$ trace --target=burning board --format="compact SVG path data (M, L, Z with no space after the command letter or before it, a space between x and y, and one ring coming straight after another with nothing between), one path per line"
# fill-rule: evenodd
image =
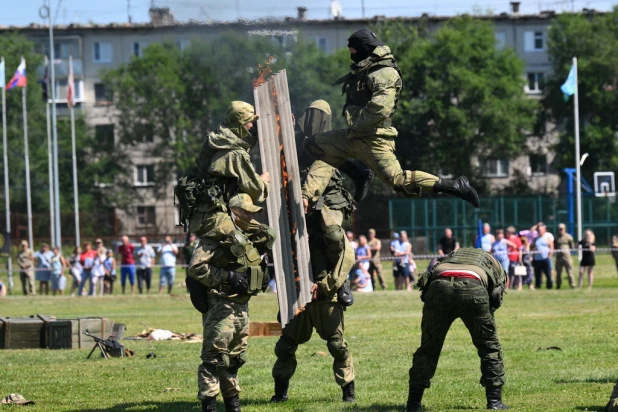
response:
M275 271L282 328L311 301L311 287L313 283L313 275L311 269L307 232L302 200L300 177L294 129L286 73L284 69L253 89L256 111L259 116L258 125L260 154L263 171L271 174L270 192L266 202L269 224L278 236L273 248L273 262Z

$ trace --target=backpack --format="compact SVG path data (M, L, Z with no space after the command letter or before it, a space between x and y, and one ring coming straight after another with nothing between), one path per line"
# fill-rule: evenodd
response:
M177 226L183 226L185 232L187 232L189 222L195 211L199 205L202 192L204 187L203 180L199 179L195 169L192 169L186 174L182 176L178 179L177 184L174 189L174 205L179 207L179 221Z

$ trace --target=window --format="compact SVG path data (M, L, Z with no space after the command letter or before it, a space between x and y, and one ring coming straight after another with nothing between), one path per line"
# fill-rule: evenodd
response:
M111 63L113 59L113 48L111 43L101 42L95 42L93 46L93 61L96 63Z
M156 226L155 207L153 206L138 206L137 209L137 222L139 226Z
M500 159L488 159L483 162L482 169L484 176L489 177L508 177L509 173L509 164L508 160Z
M544 33L541 31L526 31L524 34L524 47L526 52L537 52L545 50Z
M327 39L325 38L317 38L316 41L317 48L321 51L325 53L327 53Z
M109 151L113 150L114 144L114 124L105 124L103 125L95 125L95 137L97 146L100 150Z
M111 103L112 99L108 89L107 88L104 83L95 83L94 85L95 97L95 105L102 105Z
M544 154L530 154L529 157L530 166L531 174L536 176L545 175L548 173L548 169L547 156Z
M67 103L68 79L61 79L56 81L55 95L57 103ZM74 84L75 84L74 93L74 100L78 103L83 102L83 80L79 80L75 79Z
M542 93L544 86L544 74L539 72L529 72L527 75L528 84L527 82L527 93L536 94Z
M135 57L142 57L144 50L147 46L147 43L143 42L134 42L132 52Z
M154 165L139 165L135 167L135 186L150 186L154 185Z
M180 50L184 50L190 46L191 42L192 41L185 39L183 39L178 41L179 48Z
M496 43L496 47L498 50L502 50L505 48L506 44L506 33L504 32L496 32L495 35Z

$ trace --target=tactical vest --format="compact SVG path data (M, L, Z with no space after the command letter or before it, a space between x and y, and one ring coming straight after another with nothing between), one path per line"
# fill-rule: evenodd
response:
M362 107L366 106L371 100L373 93L368 86L368 78L369 74L386 67L394 68L398 72L401 83L401 87L395 99L395 105L388 119L384 120L378 127L383 128L387 128L392 126L392 118L397 110L399 94L403 88L403 79L402 74L394 59L375 61L360 72L350 73L336 81L334 85L343 84L341 93L346 95L346 102L343 108L342 114L345 118L345 112L348 106L352 105Z
M501 286L504 287L506 284L506 274L500 263L490 254L479 248L462 248L452 252L443 259L432 269L432 273L437 273L436 269L441 265L446 263L472 265L480 268L487 274L488 280L488 290L491 291Z
M333 210L341 210L344 215L344 220L349 218L356 209L355 202L350 192L343 187L343 178L339 170L335 170L324 191L318 204L322 204ZM301 171L301 184L304 183L310 167L308 167Z

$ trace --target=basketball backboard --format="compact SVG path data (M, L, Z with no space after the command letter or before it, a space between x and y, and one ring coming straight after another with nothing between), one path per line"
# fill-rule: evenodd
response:
M615 181L614 172L594 172L594 182L595 196L599 197L610 196L615 196Z

